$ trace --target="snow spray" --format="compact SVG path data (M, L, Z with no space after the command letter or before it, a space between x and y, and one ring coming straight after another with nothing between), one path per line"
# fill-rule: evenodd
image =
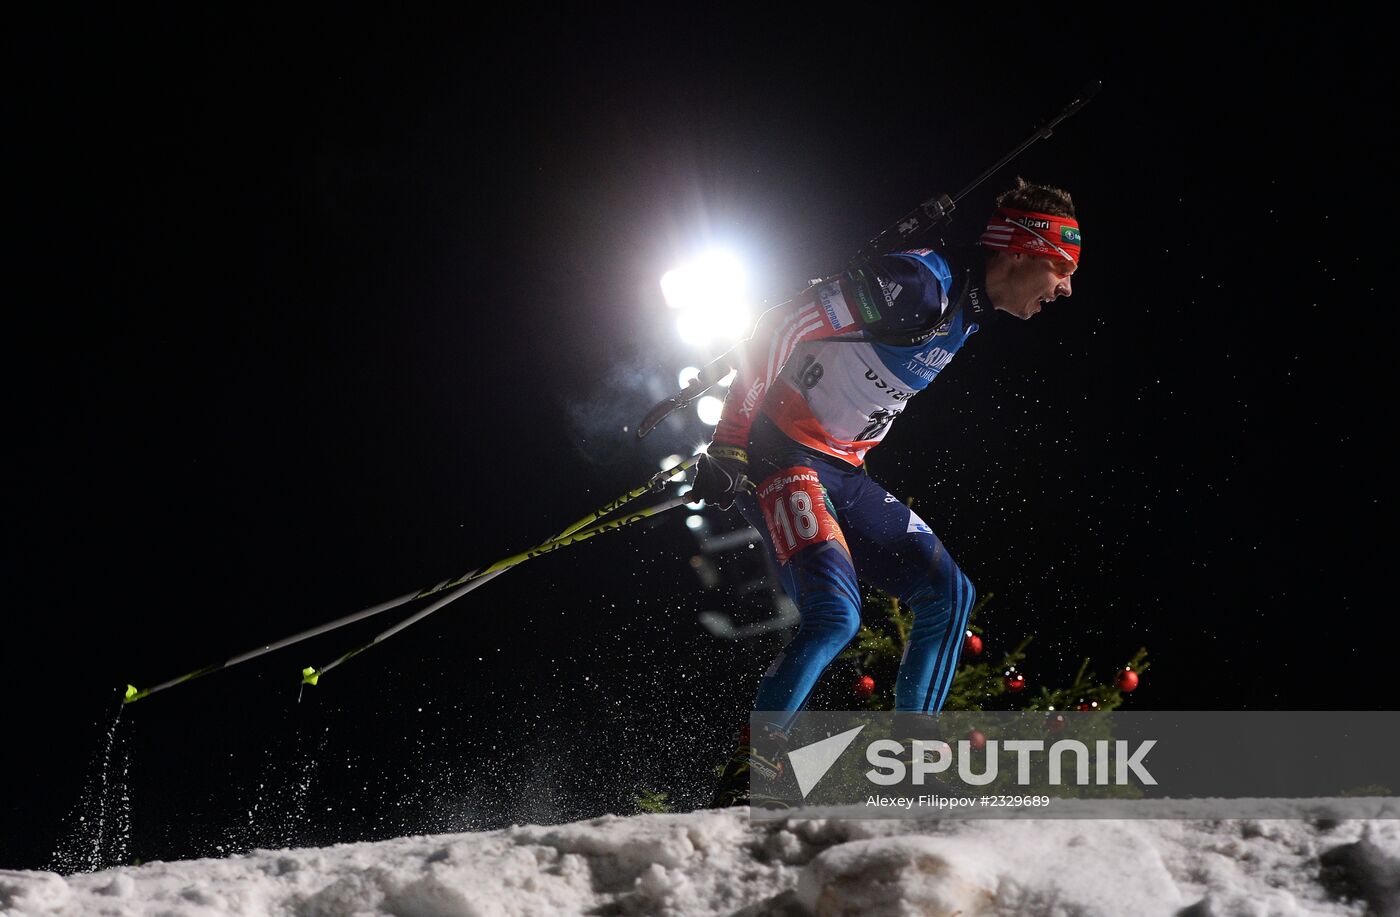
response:
M51 856L50 870L62 874L87 872L128 863L131 834L130 758L129 737L121 728L123 704L118 702L105 728L105 734L99 751L90 759L81 797L68 818L69 824Z

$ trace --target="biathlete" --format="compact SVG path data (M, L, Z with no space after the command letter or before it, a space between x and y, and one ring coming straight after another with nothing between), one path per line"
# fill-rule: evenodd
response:
M860 580L874 585L903 601L915 616L895 685L895 711L932 714L941 710L951 685L975 595L974 587L923 518L865 474L864 458L886 435L911 398L928 386L996 309L1028 320L1048 302L1070 295L1080 255L1080 233L1069 193L1019 179L1000 197L977 246L944 252L928 249L894 252L866 260L763 314L751 336L737 349L738 367L713 439L699 460L692 496L724 509L734 506L762 536L800 613L800 628L762 677L753 709L772 713L758 736L745 730L719 781L711 807L750 803L750 777L770 781L781 774L787 728L827 667L860 629Z

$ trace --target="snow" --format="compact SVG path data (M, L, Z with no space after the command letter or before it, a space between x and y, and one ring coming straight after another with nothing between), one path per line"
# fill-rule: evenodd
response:
M656 915L925 915L1223 915L1362 914L1400 915L1400 819L1187 820L986 819L860 820L801 818L751 823L747 808L673 814L608 816L557 826L514 826L507 829L292 850L261 850L228 858L152 863L74 875L0 870L0 913L7 917L282 915L329 917L579 914Z

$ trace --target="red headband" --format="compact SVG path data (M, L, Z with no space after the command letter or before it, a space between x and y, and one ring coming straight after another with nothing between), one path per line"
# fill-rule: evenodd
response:
M1066 259L1077 266L1080 255L1080 234L1078 224L1075 218L1009 208L998 208L992 215L980 241L984 246L1022 252L1043 257Z

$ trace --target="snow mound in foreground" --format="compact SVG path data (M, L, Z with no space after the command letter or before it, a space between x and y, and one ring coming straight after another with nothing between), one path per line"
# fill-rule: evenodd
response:
M852 821L801 819L751 825L746 808L667 815L607 816L560 826L519 826L491 832L417 837L323 848L256 852L227 858L145 864L65 877L45 872L0 871L0 913L8 917L128 915L248 915L446 917L555 914L682 915L1084 915L1367 914L1400 915L1400 821L1258 820L1180 821L994 820Z

